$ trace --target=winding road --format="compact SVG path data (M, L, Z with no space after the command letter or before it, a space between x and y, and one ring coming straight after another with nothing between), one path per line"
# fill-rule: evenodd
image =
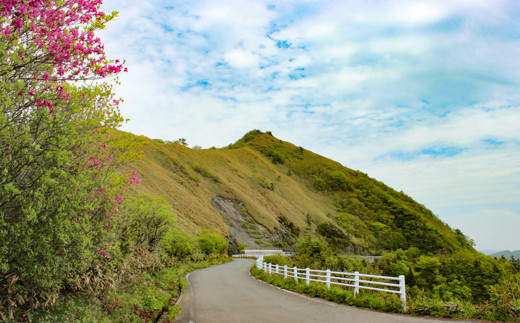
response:
M352 322L356 323L385 322L420 323L453 322L449 320L422 318L396 314L381 313L338 304L285 291L257 280L249 275L249 270L254 263L253 259L239 259L232 262L192 272L188 277L186 292L182 297L179 305L183 308L175 322L189 323L248 322L246 323L265 322Z

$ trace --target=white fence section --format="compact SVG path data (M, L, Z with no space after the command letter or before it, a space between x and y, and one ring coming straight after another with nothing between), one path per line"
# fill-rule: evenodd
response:
M404 311L406 312L406 297L405 276L393 277L372 275L366 274L332 271L329 269L325 270L321 270L306 268L288 267L287 265L281 266L280 265L263 262L263 257L259 257L256 262L257 268L263 270L269 274L283 275L285 279L305 280L308 286L312 281L326 284L329 289L331 285L337 285L341 286L352 287L356 296L359 292L359 289L364 289L399 294Z

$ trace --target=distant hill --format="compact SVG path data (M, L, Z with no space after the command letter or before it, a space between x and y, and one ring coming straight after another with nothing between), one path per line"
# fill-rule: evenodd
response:
M496 252L490 255L490 256L494 257L499 258L503 256L507 259L511 259L512 255L515 259L520 259L520 250L513 251L506 250L502 251Z
M486 249L484 250L479 250L480 253L481 251L481 253L486 255L490 255L499 251L495 250L496 249Z
M248 133L241 139L225 148L191 149L178 143L168 143L141 137L145 142L143 158L133 163L132 167L139 172L143 182L138 189L143 192L164 197L178 215L178 225L189 232L196 233L202 229L209 229L227 236L232 245L291 247L300 236L320 236L333 243L340 252L370 255L377 255L386 250L406 249L416 247L425 252L450 253L462 250L474 251L468 239L458 230L454 230L440 220L429 210L402 192L398 192L361 172L344 167L339 163L287 142L277 139L269 132L265 133L255 130Z

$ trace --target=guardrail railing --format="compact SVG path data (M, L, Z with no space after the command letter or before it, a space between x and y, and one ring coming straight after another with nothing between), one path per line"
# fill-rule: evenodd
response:
M285 279L305 280L307 285L312 281L326 284L329 289L331 285L336 285L350 287L354 288L354 295L358 294L360 289L364 289L397 294L399 295L404 311L406 312L406 297L405 276L394 277L365 274L361 274L357 272L352 273L327 270L320 270L307 268L289 267L286 265L282 266L264 262L262 256L257 259L256 264L257 268L265 271L266 273L278 275L283 275Z

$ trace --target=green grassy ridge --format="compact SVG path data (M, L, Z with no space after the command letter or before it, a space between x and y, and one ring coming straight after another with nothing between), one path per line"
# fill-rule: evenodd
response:
M431 211L402 192L398 192L379 181L370 178L364 173L347 168L336 162L286 142L279 140L268 133L253 131L237 142L237 146L243 145L253 147L268 157L274 154L281 155L283 162L291 171L307 181L308 185L316 184L316 177L324 180L325 186L320 189L331 196L337 203L339 211L352 215L375 227L370 231L383 231L389 227L391 229L387 234L380 232L374 236L379 239L401 241L395 245L388 244L382 248L393 249L414 246L429 252L452 252L468 246L459 240L451 228L438 219ZM337 173L344 174L342 182L330 177Z
M280 227L280 217L284 217L296 227L299 236L324 236L342 253L380 254L384 251L416 247L426 253L452 253L461 250L474 251L470 243L460 231L453 230L439 219L429 210L402 192L398 192L361 172L344 167L339 163L287 142L275 138L271 133L255 130L248 133L234 144L221 149L191 149L177 143L163 143L144 138L145 144L143 158L131 166L141 174L144 183L138 189L147 193L164 197L178 215L178 226L195 235L200 229L209 229L224 235L228 234L228 228L221 216L211 205L211 199L217 196L241 200L253 220L273 232ZM323 230L318 230L320 223ZM325 223L329 223L328 231Z

